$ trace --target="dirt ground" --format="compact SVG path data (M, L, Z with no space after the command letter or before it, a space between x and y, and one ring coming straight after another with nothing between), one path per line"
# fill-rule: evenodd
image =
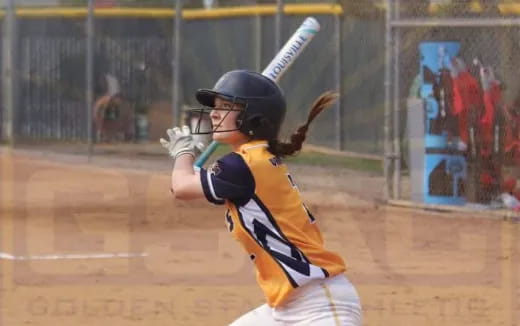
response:
M226 325L240 315L263 303L262 295L255 283L252 264L225 229L223 209L201 201L178 202L169 197L169 160L120 160L98 157L89 163L82 157L61 155L36 155L26 152L1 149L0 158L0 326L39 325ZM328 247L339 252L350 266L347 275L358 288L364 309L364 326L453 325L520 325L520 225L499 219L379 206L373 199L380 197L383 183L380 177L339 169L293 166L292 171L308 205L318 220Z

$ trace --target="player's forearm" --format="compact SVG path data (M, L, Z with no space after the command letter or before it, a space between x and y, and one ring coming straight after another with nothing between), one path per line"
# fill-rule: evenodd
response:
M181 199L185 200L203 198L204 194L200 180L200 176L194 171L193 166L194 158L190 155L181 155L176 159L172 173L171 180L171 187L173 194L176 199Z

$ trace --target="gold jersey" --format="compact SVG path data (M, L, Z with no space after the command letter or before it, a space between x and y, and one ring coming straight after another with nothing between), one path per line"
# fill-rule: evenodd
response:
M345 271L345 265L341 257L335 253L325 249L322 237L314 217L303 203L297 187L283 162L269 152L265 141L253 141L241 146L237 152L230 153L219 160L208 170L201 169L201 180L206 197L211 203L227 205L226 220L228 229L249 255L256 267L256 278L270 306L275 307L283 303L294 289L314 279L321 279L337 275Z

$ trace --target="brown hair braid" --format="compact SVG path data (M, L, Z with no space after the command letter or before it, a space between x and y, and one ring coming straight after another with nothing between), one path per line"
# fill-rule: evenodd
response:
M321 112L335 103L339 96L339 93L328 91L318 97L313 104L309 113L306 123L302 125L291 135L289 144L280 142L276 139L268 141L269 147L269 151L274 155L278 157L283 157L292 155L300 151L305 140L309 125L316 117Z

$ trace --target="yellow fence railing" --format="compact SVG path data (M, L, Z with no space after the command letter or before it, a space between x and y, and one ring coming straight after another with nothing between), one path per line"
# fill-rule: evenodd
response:
M261 15L275 15L277 9L275 5L262 5L258 6L252 6L232 7L208 9L184 9L182 15L184 19L201 19L224 18L248 16ZM94 13L96 17L141 18L172 18L175 14L175 10L168 8L142 8L120 7L112 8L95 8ZM54 17L69 18L86 17L88 12L87 8L83 7L57 7L53 8L16 8L16 14L18 17L29 18L41 18ZM289 15L305 15L312 14L335 15L343 15L343 8L337 4L288 4L284 6L284 14ZM0 17L5 16L5 10L0 11Z
M261 15L263 16L276 14L276 5L258 5L254 6L228 7L209 9L184 9L182 13L183 18L188 20L201 19L228 18ZM93 11L96 17L133 18L172 18L175 14L174 8L148 8L126 7L115 7L113 8L97 8ZM83 7L56 7L54 8L16 8L16 16L24 18L45 18L52 17L71 18L86 17L88 12L87 8ZM288 4L284 5L284 14L289 15L343 15L344 11L340 4L309 3L305 4ZM516 1L506 1L498 4L497 8L500 13L506 15L516 15L520 14L520 0ZM467 10L470 12L479 12L483 11L482 0L474 0L469 3ZM431 4L428 11L433 14L442 11L445 5L439 4ZM383 11L386 7L383 1L376 6ZM0 18L5 17L5 11L0 9Z
M499 13L506 15L516 15L520 14L520 0L511 1L506 0L501 2L496 5ZM465 9L467 12L476 13L480 13L485 10L484 3L490 0L473 0L468 2ZM454 5L456 1L441 3L431 3L429 7L429 12L435 14L444 11L449 12L450 8Z

